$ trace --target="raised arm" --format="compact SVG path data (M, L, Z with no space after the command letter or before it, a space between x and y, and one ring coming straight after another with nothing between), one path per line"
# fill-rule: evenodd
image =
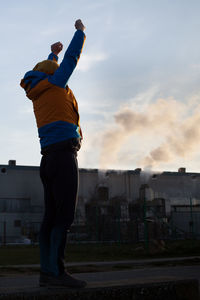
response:
M63 44L61 42L57 42L51 45L51 51L53 51L49 54L48 59L48 60L52 60L57 62L58 60L58 55L62 50L63 48Z
M74 35L71 42L66 51L63 59L59 67L52 76L49 77L49 82L63 88L66 86L69 79L76 66L83 48L84 43L85 39L85 35L83 31L86 29L81 21L82 20L77 20L75 24L75 27L77 30ZM53 55L53 59L56 59L58 53L52 51L51 56L52 57Z

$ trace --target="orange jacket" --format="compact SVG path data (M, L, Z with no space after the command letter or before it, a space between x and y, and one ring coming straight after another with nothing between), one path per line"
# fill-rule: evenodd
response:
M27 97L33 102L33 106L36 119L41 146L41 148L72 138L82 138L79 120L78 105L73 93L68 86L67 83L72 73L75 68L81 53L85 39L85 35L81 30L77 30L65 54L62 62L53 75L38 71L31 71L27 72L21 82L21 86L25 89ZM58 59L55 55L51 54L48 59Z

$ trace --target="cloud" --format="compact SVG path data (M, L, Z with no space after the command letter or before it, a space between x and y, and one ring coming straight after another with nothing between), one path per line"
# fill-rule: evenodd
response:
M77 70L84 71L82 72L86 72L90 69L96 64L100 62L105 61L108 57L105 53L101 52L97 53L87 54L82 54L81 58L77 66Z
M59 28L50 28L48 29L48 28L40 31L40 35L44 36L48 36L49 37L50 36L51 37L55 35L56 34L60 33L61 29Z
M20 108L18 112L19 114L24 115L29 114L27 115L32 114L33 114L33 107L30 105L26 105L25 107L25 105L21 107Z

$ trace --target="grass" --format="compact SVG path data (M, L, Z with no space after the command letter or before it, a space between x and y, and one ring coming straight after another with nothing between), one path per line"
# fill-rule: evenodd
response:
M166 243L164 250L150 253L144 250L142 244L68 244L66 251L66 262L80 262L103 261L110 261L127 260L143 258L170 257L191 256L200 255L200 240L185 240L183 241L171 241ZM13 265L39 264L39 247L30 245L22 245L18 246L0 246L0 266Z
M37 246L27 246L23 245L23 246L16 245L12 246L4 246L0 247L0 264L1 266L10 265L32 264L38 264L39 262L39 247Z

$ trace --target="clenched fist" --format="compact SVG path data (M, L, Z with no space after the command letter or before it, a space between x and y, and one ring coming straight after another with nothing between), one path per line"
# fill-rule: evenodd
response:
M51 49L52 53L55 53L53 54L57 55L61 52L63 48L63 44L61 42L57 42L51 45Z
M76 20L75 24L75 28L78 30L80 30L84 31L85 29L85 27L80 19Z

